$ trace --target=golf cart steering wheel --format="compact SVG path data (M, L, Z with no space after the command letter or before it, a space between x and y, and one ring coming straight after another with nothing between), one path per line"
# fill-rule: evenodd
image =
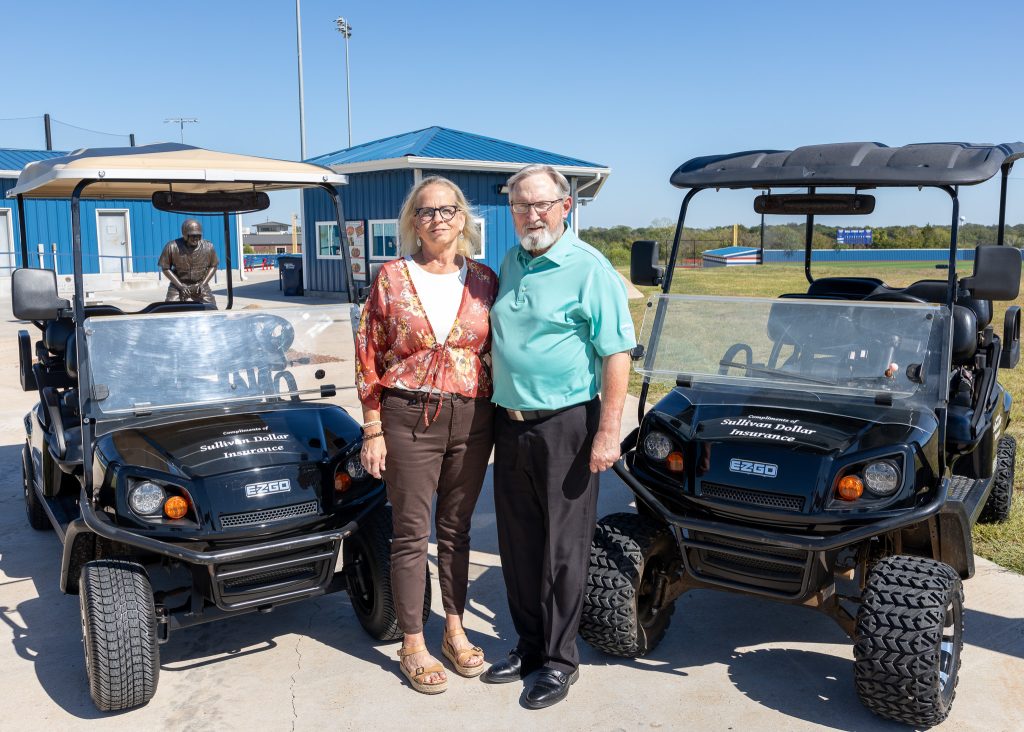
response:
M266 316L259 319L254 325L255 337L260 344L271 353L285 353L294 341L294 329L291 323L284 319L276 316Z
M898 291L888 292L884 291L873 293L863 298L863 301L903 302L910 303L927 303L921 298Z

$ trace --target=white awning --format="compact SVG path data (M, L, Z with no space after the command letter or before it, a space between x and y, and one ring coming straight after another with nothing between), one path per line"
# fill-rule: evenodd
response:
M347 176L314 164L218 152L172 142L137 147L82 149L65 156L31 163L21 172L16 186L8 191L7 197L22 195L28 198L70 198L75 187L83 180L96 180L84 190L82 197L92 199L148 199L156 191L172 189L177 192L226 192L287 190L326 183L335 186L347 184Z

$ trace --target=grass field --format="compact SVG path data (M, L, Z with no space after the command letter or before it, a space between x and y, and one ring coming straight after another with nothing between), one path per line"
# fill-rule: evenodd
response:
M785 293L805 292L807 287L802 264L792 264L687 270L678 268L673 278L672 293L699 295L773 297ZM1010 520L1002 524L978 525L974 531L974 548L976 553L1016 572L1024 573L1024 504L1018 491ZM933 263L842 263L814 265L812 272L815 278L830 276L877 276L891 286L904 286L920 279L945 279L945 270L936 270ZM1024 395L1024 362L1017 369L1000 372L999 381L1013 396L1017 415ZM1007 432L1015 437L1021 448L1017 455L1016 476L1024 476L1024 417L1011 422ZM639 288L645 298L630 300L630 307L638 332L645 312L646 296L658 292L658 288ZM995 303L992 323L998 336L1002 334L1004 312L1009 305L1024 306L1024 295L1012 303L1001 302ZM639 394L641 379L633 372L630 385L631 394ZM962 263L961 276L969 275L973 264ZM652 384L652 395L657 396L658 389ZM622 272L628 278L628 270Z

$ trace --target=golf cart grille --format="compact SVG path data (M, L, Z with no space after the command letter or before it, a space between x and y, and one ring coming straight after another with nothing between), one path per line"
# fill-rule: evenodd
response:
M211 565L209 569L214 601L221 609L230 610L259 607L268 607L279 603L323 593L334 576L340 542L330 541L309 548L276 554L252 560Z
M250 512L220 515L220 523L223 528L230 528L245 527L318 514L318 502L314 500L303 503Z
M808 553L804 551L757 544L694 531L684 541L688 569L698 578L715 584L756 590L765 594L783 597L795 597L801 594L806 574L809 570Z
M700 492L702 497L713 500L795 512L802 512L804 503L804 498L800 496L772 493L720 484L705 481L700 484Z
M233 592L238 592L256 588L268 583L284 581L304 581L315 577L319 573L316 565L312 563L299 566L251 574L243 577L225 580L223 584L224 589Z

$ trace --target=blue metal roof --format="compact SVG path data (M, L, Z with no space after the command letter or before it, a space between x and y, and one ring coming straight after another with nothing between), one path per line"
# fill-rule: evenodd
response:
M69 153L62 151L32 150L4 148L0 148L0 170L11 170L20 171L29 163L63 156Z
M601 168L606 166L497 139L437 126L381 139L311 158L305 161L325 166L393 159L405 156L446 159L491 161L496 162Z

